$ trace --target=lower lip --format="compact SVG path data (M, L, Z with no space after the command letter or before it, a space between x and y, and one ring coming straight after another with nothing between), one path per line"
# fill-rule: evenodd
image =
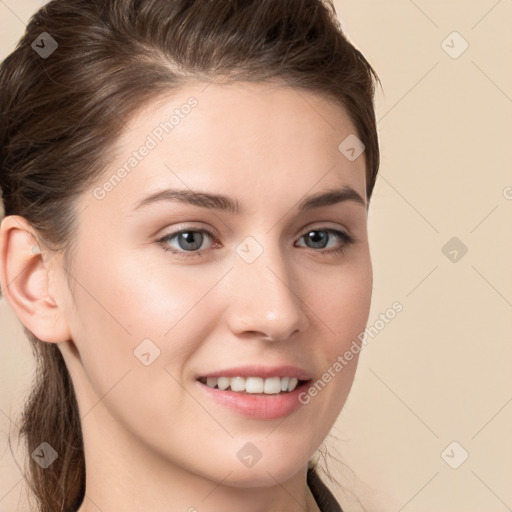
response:
M203 391L218 403L248 418L263 419L275 419L287 416L299 409L302 405L298 398L300 393L307 389L309 382L304 382L298 386L291 392L275 394L248 394L236 392L229 390L221 390L217 388L212 388L198 381L196 381Z

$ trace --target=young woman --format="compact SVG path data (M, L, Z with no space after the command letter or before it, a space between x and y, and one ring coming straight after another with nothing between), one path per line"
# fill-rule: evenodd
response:
M118 512L123 511L275 512L342 510L316 473L313 457L337 418L350 390L371 302L372 270L367 233L368 207L378 170L379 154L373 100L376 75L364 57L345 38L329 0L54 0L45 5L31 20L17 48L0 66L0 182L5 210L0 233L1 291L22 323L37 356L38 375L20 423L27 448L28 480L40 511Z

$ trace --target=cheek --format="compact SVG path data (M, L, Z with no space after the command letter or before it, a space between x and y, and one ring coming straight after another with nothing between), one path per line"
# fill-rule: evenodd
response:
M361 336L367 324L371 303L373 280L371 261L368 254L363 253L349 265L337 267L323 285L307 291L312 302L308 303L316 315L319 335L315 350L322 374L318 376L320 381L312 392L311 399L318 408L318 416L323 418L327 423L334 422L345 402L352 385L361 348Z
M143 433L147 425L169 426L173 420L172 411L186 409L190 404L177 382L181 382L189 359L211 330L205 317L204 322L197 322L197 311L201 305L201 298L215 281L197 275L193 278L182 271L168 272L164 279L146 265L129 262L129 258L119 258L114 262L104 254L105 258L95 260L94 264L78 266L77 280L88 286L77 286L76 311L72 320L72 337L80 353L78 385L83 387L83 411L94 409L96 414L105 414L106 409L123 424L132 426L135 431ZM96 407L101 400L103 407Z
M211 307L219 307L204 298L224 274L222 270L199 272L191 266L165 265L159 260L157 264L149 263L150 258L135 257L129 254L113 258L104 252L104 257L81 267L79 279L83 283L88 283L87 288L77 287L77 324L73 336L82 355L83 364L93 369L95 374L110 376L114 368L137 367L143 365L138 357L149 352L152 368L160 370L169 365L178 373L180 368L197 349L201 341L207 338L218 315Z
M314 312L325 329L326 338L331 337L335 342L329 345L332 360L332 349L337 353L341 350L355 338L365 329L368 319L371 303L373 280L371 261L368 254L362 253L360 258L354 260L345 266L335 267L328 275L321 278L321 287L318 282L308 285L306 294L308 298L306 302Z

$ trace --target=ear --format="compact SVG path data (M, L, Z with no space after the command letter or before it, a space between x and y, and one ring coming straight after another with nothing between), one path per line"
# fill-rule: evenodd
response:
M49 272L50 266L48 261L44 262L41 252L43 248L38 244L36 232L24 217L14 215L9 215L2 220L0 231L0 281L2 293L24 326L42 341L58 343L70 339L70 332L66 324L62 305L59 305L58 297L51 296L50 289L58 290L58 283L50 283L50 278L55 274ZM58 267L58 262L51 257L51 262Z

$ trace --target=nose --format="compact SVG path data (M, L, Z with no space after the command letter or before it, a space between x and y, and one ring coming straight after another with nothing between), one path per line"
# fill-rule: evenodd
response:
M302 332L308 327L309 323L306 313L307 308L305 298L300 295L300 288L292 267L284 261L280 251L276 250L272 252L267 249L252 263L239 259L230 275L231 304L227 313L227 321L232 332L239 337L248 337L259 338L268 341L283 341L296 334Z

